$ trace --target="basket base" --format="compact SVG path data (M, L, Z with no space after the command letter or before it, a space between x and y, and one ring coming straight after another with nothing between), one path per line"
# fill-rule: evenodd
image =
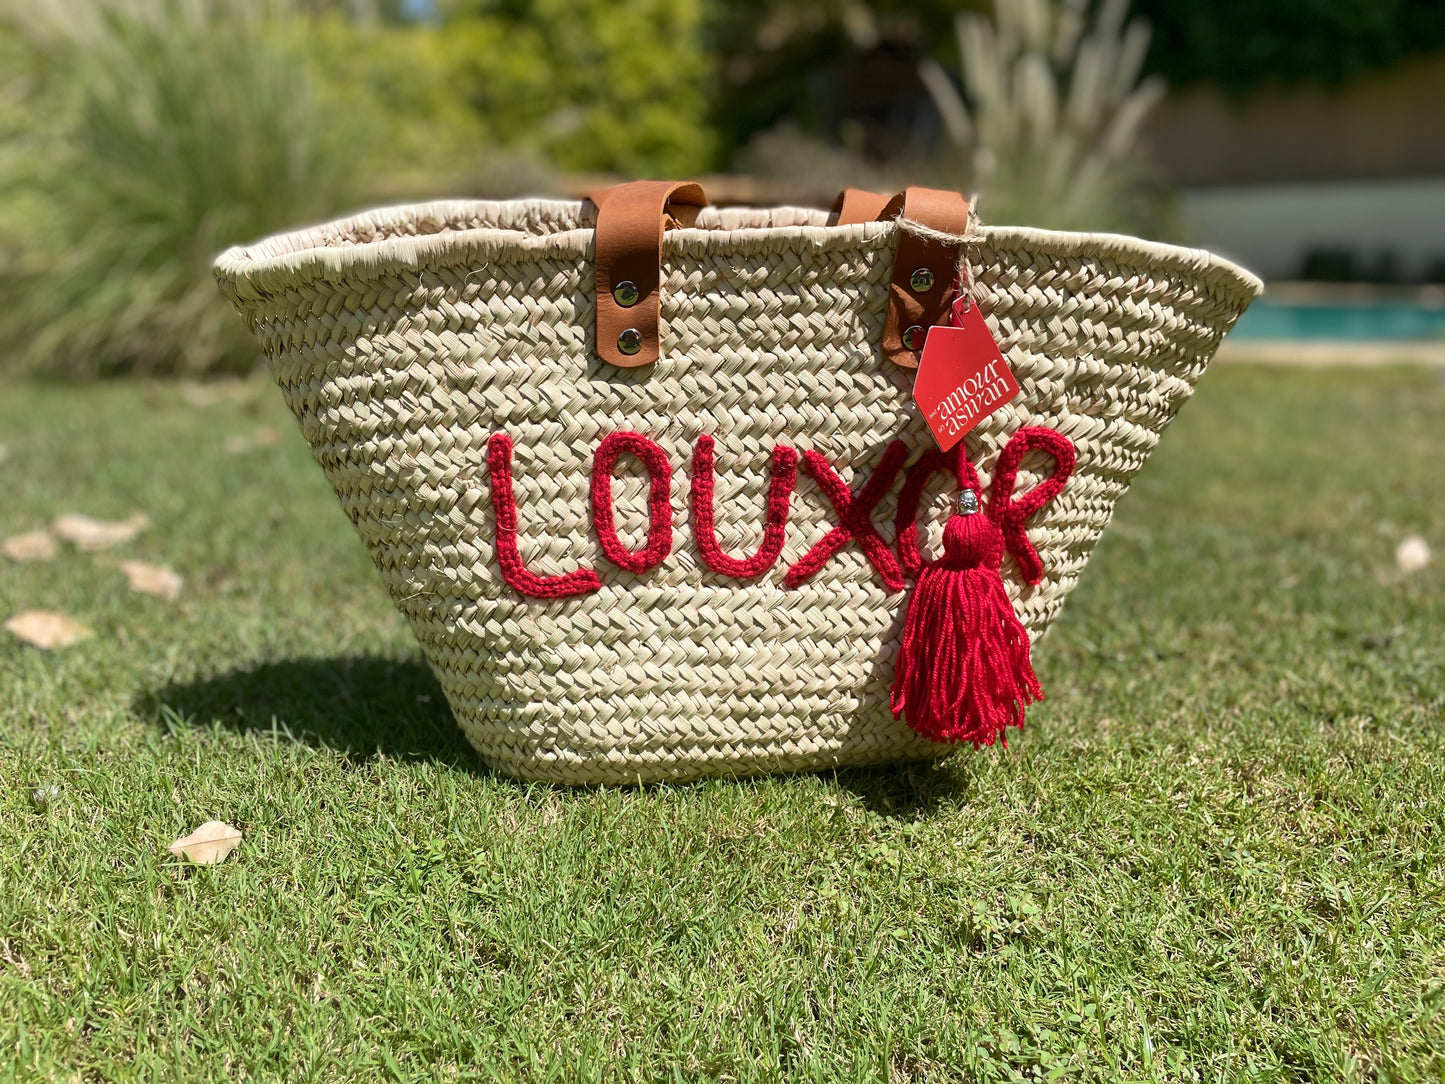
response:
M530 726L507 726L454 702L451 706L467 739L492 769L515 779L571 785L620 785L664 782L679 783L708 778L743 778L770 774L811 772L909 762L935 761L954 753L958 747L924 740L885 713L884 718L839 718L831 729L826 719L812 719L805 735L800 725L795 735L769 742L752 740L729 743L723 740L679 745L674 736L692 729L684 719L664 728L666 736L627 744L577 743L575 729L559 718L548 723L534 717Z

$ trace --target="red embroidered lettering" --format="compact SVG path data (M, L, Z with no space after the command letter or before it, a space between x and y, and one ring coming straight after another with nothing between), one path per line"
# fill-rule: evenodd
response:
M714 438L708 434L699 437L693 453L691 488L694 534L704 566L716 572L744 579L757 577L773 566L783 548L791 496L796 483L797 452L790 447L779 445L773 449L763 542L757 553L745 560L726 555L717 544L714 511Z
M897 557L880 536L871 515L892 486L908 457L906 445L899 439L887 445L875 470L856 492L851 491L824 457L812 450L803 454L802 463L834 506L836 524L787 571L783 582L791 589L804 584L850 541L856 541L889 590L903 590L905 572L916 577L925 566L916 520L925 490L934 473L948 472L960 488L979 489L978 477L960 444L946 452L928 449L907 470L895 518ZM590 493L595 528L604 555L618 567L640 574L658 567L672 549L671 465L663 448L635 431L610 434L599 443L594 459ZM1076 451L1070 439L1048 428L1028 427L1018 430L999 456L986 510L989 520L996 524L1026 583L1037 584L1043 577L1042 563L1025 530L1028 518L1059 495L1076 466ZM735 558L723 552L717 541L715 515L715 440L704 434L693 449L691 491L694 531L703 565L715 572L747 580L761 575L774 565L784 546L792 493L796 487L798 452L783 445L773 448L762 545L750 558ZM513 442L506 433L492 434L487 453L496 530L496 550L504 582L522 594L547 600L599 591L602 582L594 571L583 567L564 575L537 575L526 568L520 555L513 473ZM628 550L617 533L612 491L613 470L623 453L640 459L649 474L649 519L646 545L639 551ZM1018 470L1026 454L1037 449L1054 458L1054 472L1022 497L1014 498Z
M960 441L945 452L935 448L928 449L908 469L900 496L895 521L896 545L901 565L907 574L916 577L920 572L925 562L921 551L916 520L925 488L934 474L944 471L951 476L960 490L970 488L977 492L980 488L976 472L966 457L964 444Z
M813 451L804 452L804 466L818 483L833 505L839 522L787 571L784 582L787 587L795 588L808 580L849 541L856 539L889 590L902 590L905 585L897 559L878 534L871 518L872 511L891 487L908 456L905 442L897 439L888 445L875 471L856 494L851 492L824 457Z
M579 569L563 575L541 576L526 570L520 554L517 535L517 510L514 493L512 469L513 442L508 434L496 433L488 440L488 462L496 535L495 545L503 578L507 584L520 593L532 597L550 599L586 594L599 590L602 584L596 573L589 569Z
M606 557L619 567L637 573L644 573L658 566L672 549L672 511L670 500L672 469L665 452L658 444L635 432L621 432L609 435L600 443L595 454L591 485L591 501L595 529ZM650 477L648 533L646 547L636 552L626 549L616 532L612 495L612 474L618 458L623 453L632 454L644 464Z
M1016 432L1000 454L991 484L987 515L999 526L1007 549L1015 558L1025 582L1031 585L1039 583L1043 577L1042 561L1026 533L1026 520L1061 492L1076 466L1076 450L1071 440L1057 431L1040 427L1023 427ZM1055 471L1018 500L1012 498L1018 469L1025 455L1032 450L1046 451L1055 461Z

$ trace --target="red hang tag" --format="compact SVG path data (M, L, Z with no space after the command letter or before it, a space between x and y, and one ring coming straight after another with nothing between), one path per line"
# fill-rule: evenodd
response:
M915 379L914 396L942 450L948 451L983 419L1014 399L1021 392L1008 364L1001 353L977 305L954 304L952 326L934 326L929 329Z

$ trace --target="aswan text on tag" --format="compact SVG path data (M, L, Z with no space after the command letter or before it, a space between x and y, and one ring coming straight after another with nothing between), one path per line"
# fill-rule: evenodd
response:
M915 380L914 397L942 450L948 451L983 419L1015 398L1021 391L976 304L961 312L955 309L955 326L930 327Z

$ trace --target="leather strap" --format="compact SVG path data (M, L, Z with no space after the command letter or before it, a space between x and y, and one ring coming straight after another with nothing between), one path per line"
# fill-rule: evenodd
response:
M899 226L890 292L890 301L882 343L882 353L901 368L917 368L928 329L947 322L960 256L960 243L921 235ZM889 202L879 219L898 217L942 234L961 236L968 230L969 202L956 192L910 187ZM914 329L911 346L907 344L910 329Z
M620 367L637 367L656 361L660 353L660 270L662 239L666 228L692 225L707 200L701 185L688 182L637 181L602 190L588 196L598 208L595 236L596 351L604 360Z
M857 188L847 188L840 193L832 209L836 217L835 225L849 225L879 220L890 201L888 196Z
M900 367L917 368L928 328L946 322L959 258L959 246L900 229L890 287L890 302L882 344L883 354ZM837 226L869 221L884 221L900 217L940 233L962 235L968 227L969 205L960 194L946 191L912 187L892 198L861 189L845 189L834 204ZM907 346L903 338L910 328L920 329L913 333L914 347ZM927 282L927 289L917 288Z
M656 361L660 353L660 272L662 237L667 228L691 226L707 200L701 186L688 182L636 181L588 194L598 210L595 234L596 350L603 359L620 367L638 367ZM884 356L901 367L911 369L917 366L929 328L946 322L960 255L958 242L899 228L882 345ZM958 193L912 186L891 199L862 189L845 189L834 204L837 225L901 218L934 232L957 237L967 232L969 203Z

